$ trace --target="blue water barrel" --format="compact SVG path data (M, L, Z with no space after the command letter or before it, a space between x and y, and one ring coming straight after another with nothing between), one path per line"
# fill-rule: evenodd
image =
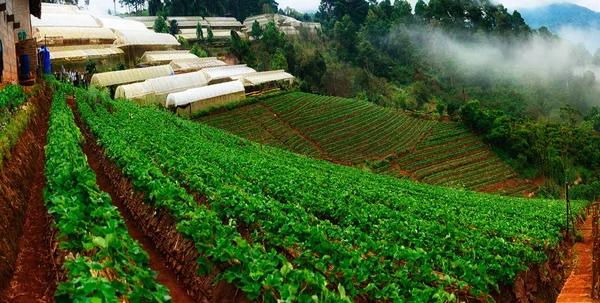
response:
M44 46L41 47L40 53L42 62L41 63L43 64L42 67L44 73L47 74L52 74L51 68L50 51Z
M21 55L20 54L21 69L19 78L22 79L28 79L30 78L31 68L30 63L30 59L29 55L25 54Z

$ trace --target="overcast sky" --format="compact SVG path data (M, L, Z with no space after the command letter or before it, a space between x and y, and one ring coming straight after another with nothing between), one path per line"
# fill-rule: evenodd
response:
M524 0L500 0L504 5L511 9L516 9L524 7L534 7L547 4L561 2L566 2L575 3L579 5L584 6L596 11L600 11L600 0ZM320 0L278 0L279 6L281 8L291 7L299 11L313 11L317 10L320 2ZM90 9L99 12L107 13L108 9L113 9L113 0L90 0ZM409 0L413 5L413 7L417 0ZM118 12L124 9L118 8ZM83 0L79 1L83 4ZM117 7L119 1L117 0Z

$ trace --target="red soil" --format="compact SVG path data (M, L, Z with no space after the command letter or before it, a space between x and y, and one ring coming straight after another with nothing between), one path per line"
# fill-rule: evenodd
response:
M579 302L594 302L591 297L592 285L592 259L593 247L592 230L591 232L593 216L589 216L582 226L584 237L584 241L575 244L575 249L577 252L577 264L575 268L564 285L558 298L556 303Z
M167 263L163 255L159 252L154 243L149 237L145 236L141 229L137 225L134 219L128 211L126 211L123 202L116 192L111 183L109 178L102 168L97 154L93 152L92 142L87 140L83 147L84 153L87 155L88 163L96 174L97 179L97 183L101 190L109 194L113 203L120 211L123 217L129 233L131 237L139 242L150 257L149 262L150 268L158 273L157 281L169 289L169 293L172 298L173 302L196 302L187 292L184 286L180 284L175 274L167 267ZM73 110L75 115L77 124L81 129L82 123L74 106L74 99L68 98L69 104Z
M16 261L16 268L4 298L0 298L0 300L7 302L53 302L57 280L56 274L56 265L53 261L52 255L53 237L48 211L44 205L43 190L46 185L46 179L44 174L45 162L45 156L44 149L48 127L49 109L50 99L39 96L39 102L35 102L38 108L37 117L33 117L29 128L32 134L27 131L22 135L18 144L13 151L13 161L8 161L9 165L20 165L21 153L26 149L27 156L34 161L33 167L35 171L32 184L22 190L30 193L27 201L23 233L19 242L19 254ZM10 166L6 166L5 170L10 170Z

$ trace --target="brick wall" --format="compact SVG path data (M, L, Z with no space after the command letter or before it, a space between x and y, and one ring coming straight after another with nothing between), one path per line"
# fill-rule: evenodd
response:
M18 42L16 46L17 58L20 58L20 55L25 54L29 55L30 63L31 77L35 79L35 75L38 62L37 51L37 43L36 39L32 38L28 38L27 40Z

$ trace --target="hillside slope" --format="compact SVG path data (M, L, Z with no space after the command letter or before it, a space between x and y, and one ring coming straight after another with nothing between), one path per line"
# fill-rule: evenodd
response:
M194 242L199 254L197 272L203 274L218 271L217 279L227 280L253 300L268 302L283 301L357 302L394 301L413 302L488 301L492 298L532 299L540 293L556 293L553 284L547 282L550 268L553 280L561 280L565 270L554 266L558 254L549 252L559 249L565 224L566 205L560 201L509 198L431 186L383 176L298 155L284 150L263 146L202 124L183 120L167 112L101 97L78 90L77 104L82 116L109 158L122 168L139 190L145 188L158 214L170 213L179 231ZM572 212L573 217L583 211L585 203L574 201ZM513 291L525 287L528 291Z
M398 177L407 177L430 184L456 187L492 193L520 196L534 192L535 186L518 180L517 174L506 164L499 159L481 139L470 132L460 123L444 123L411 117L400 112L375 106L370 103L347 99L298 93L291 94L265 99L258 103L220 114L202 118L201 122L221 128L254 141L337 163L352 166L368 166L375 172Z
M547 6L529 9L518 9L522 16L531 28L537 29L543 26L545 26L550 29L553 33L558 33L561 28L566 27L600 29L600 13L596 12L585 7L570 3L556 3Z

